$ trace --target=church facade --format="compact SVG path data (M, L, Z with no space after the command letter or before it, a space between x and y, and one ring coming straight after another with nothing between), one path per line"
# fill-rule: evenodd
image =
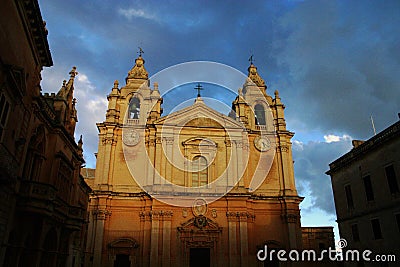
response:
M257 252L266 245L272 249L302 249L302 234L299 205L302 200L296 190L293 166L291 139L294 134L286 129L284 110L278 91L270 96L264 81L259 75L255 66L251 63L248 69L248 76L232 103L231 114L224 115L207 106L199 94L192 105L162 117L162 98L156 82L152 89L141 54L126 77L126 85L120 87L117 80L108 96L108 107L105 121L97 124L99 135L96 169L93 177L85 177L92 190L89 211L89 223L87 245L87 266L263 266L267 263L257 260ZM280 263L275 259L269 259L268 266L291 266L291 263ZM329 242L333 243L333 234L331 228Z

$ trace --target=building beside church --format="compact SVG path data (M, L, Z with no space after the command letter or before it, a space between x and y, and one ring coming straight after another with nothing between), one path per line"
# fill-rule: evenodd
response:
M47 32L37 1L6 0L1 2L0 17L0 196L0 266L80 266L83 261L87 220L87 210L90 189L79 172L84 161L82 154L82 140L76 143L74 134L77 117L73 95L74 87L74 79L77 74L75 67L71 70L69 80L64 82L57 94L42 94L40 85L42 67L50 67L53 63L47 39Z
M372 251L374 256L378 254L385 255L395 255L398 263L400 255L400 179L400 121L397 122L368 140L364 141L354 140L352 150L329 164L330 169L327 173L331 178L340 236L347 240L347 249L357 249L361 251L367 249ZM362 265L355 263L348 266L378 266L376 262L366 262ZM382 262L380 266L399 266L397 262Z
M117 80L108 96L108 107L105 121L97 124L99 135L96 170L82 170L92 190L89 210L90 222L88 230L87 251L90 255L88 266L293 266L288 262L279 262L273 257L270 262L257 261L256 253L266 245L272 249L302 249L303 236L324 236L324 246L333 247L333 237L332 228L319 230L308 228L302 234L299 205L302 200L296 190L293 166L291 139L294 134L286 129L283 106L277 90L272 97L267 92L267 87L252 62L248 69L249 73L232 104L232 112L226 116L207 106L199 94L192 105L162 117L162 98L156 82L151 89L143 58L140 54L126 79L126 84L122 87ZM227 191L214 200L210 201L221 190ZM316 245L308 239L308 247ZM262 178L255 182L255 177Z

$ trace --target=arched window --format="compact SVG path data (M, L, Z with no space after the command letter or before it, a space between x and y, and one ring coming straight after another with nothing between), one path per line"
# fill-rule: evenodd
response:
M48 231L48 232L44 240L44 242L42 246L43 251L41 259L41 263L40 266L54 266L56 263L58 253L57 249L58 239L56 230L53 228Z
M208 184L208 174L207 161L205 157L201 156L196 156L193 158L192 167L192 187L196 187L206 185Z
M36 130L36 131L32 136L30 141L24 169L24 179L36 181L40 180L40 175L42 164L44 160L45 148L45 134L43 125L40 125Z
M4 259L3 266L6 267L16 266L17 264L20 252L21 249L18 246L18 233L16 229L15 229L10 232L8 240L8 243L5 256Z
M263 106L261 104L257 104L254 109L255 115L255 119L256 125L266 125L265 115L265 111Z
M129 119L139 119L140 111L140 101L137 97L133 97L130 102L129 107L129 114L128 112Z

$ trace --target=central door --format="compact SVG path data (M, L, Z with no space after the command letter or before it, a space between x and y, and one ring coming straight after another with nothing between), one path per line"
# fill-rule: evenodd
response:
M115 267L130 267L131 265L130 258L129 260L129 255L121 254L117 254L115 259L114 266Z
M210 248L190 248L190 262L189 266L192 267L210 267Z

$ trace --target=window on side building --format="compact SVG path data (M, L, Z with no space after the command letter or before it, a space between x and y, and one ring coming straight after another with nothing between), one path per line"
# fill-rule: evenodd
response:
M363 177L363 181L366 197L367 201L372 201L374 200L374 196L372 184L370 175L366 175L368 176Z
M379 219L372 219L371 222L372 229L374 237L374 239L381 239L383 238L381 230L380 222Z
M349 209L353 209L354 207L353 197L352 194L351 187L350 185L346 185L345 188L345 192L347 203L347 205Z
M359 231L358 228L358 224L354 224L350 226L352 227L351 228L353 241L357 242L360 241Z
M399 193L399 189L396 176L395 170L393 165L390 165L385 168L385 172L389 188L390 192L393 194Z

